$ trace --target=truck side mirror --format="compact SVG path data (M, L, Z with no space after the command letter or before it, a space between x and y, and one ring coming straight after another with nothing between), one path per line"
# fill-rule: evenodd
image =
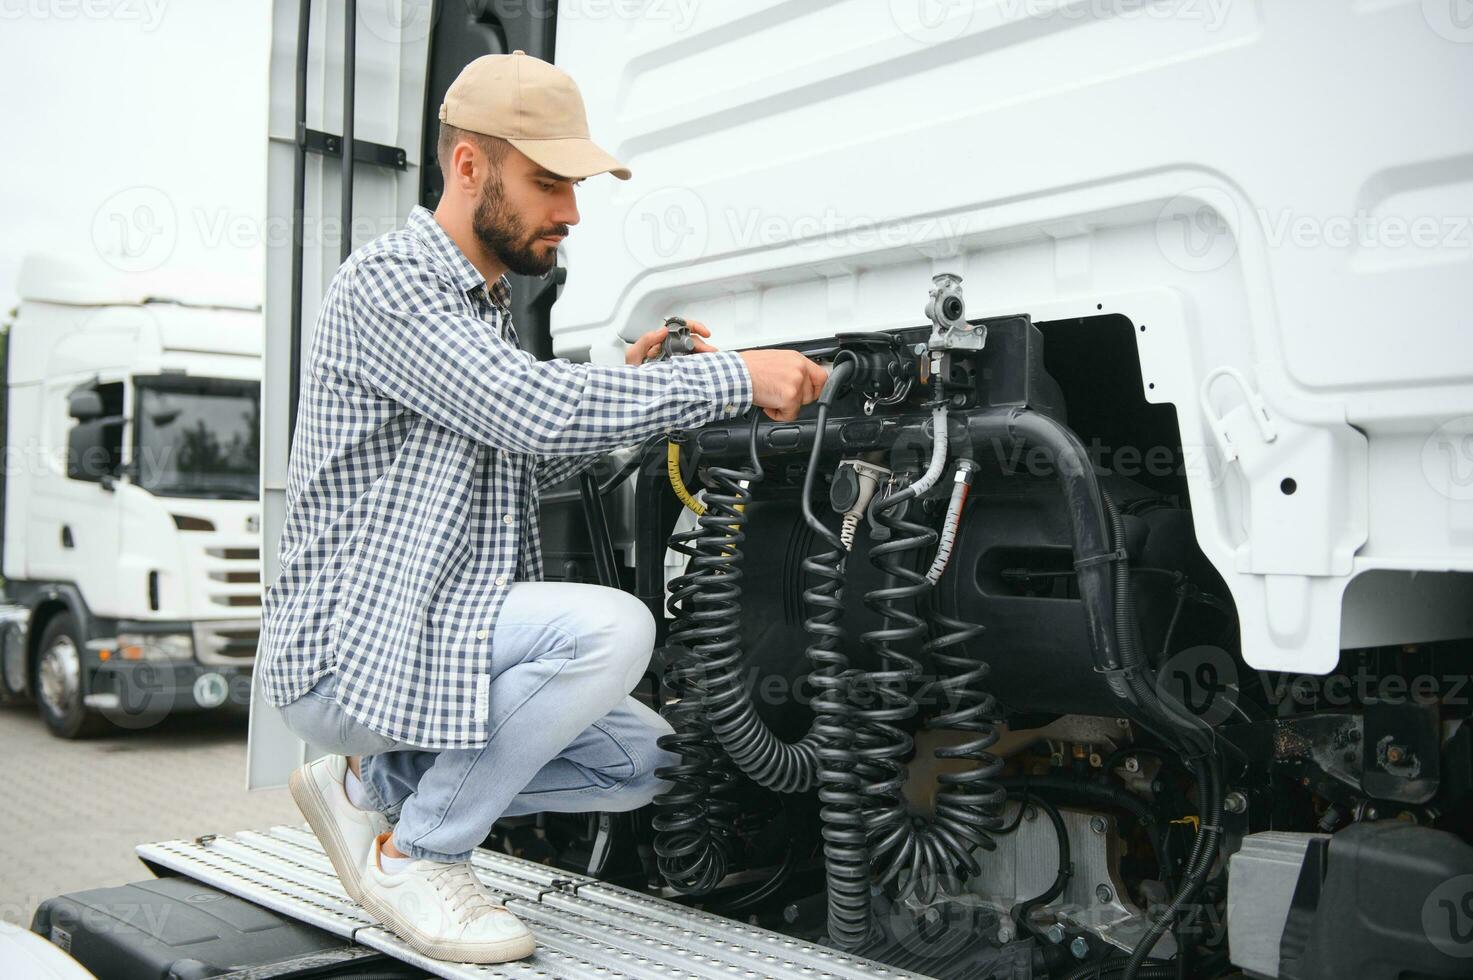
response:
M91 418L80 422L68 433L67 452L67 476L71 479L103 483L107 489L118 469L121 448L119 436L123 418L114 416L105 418Z
M94 388L81 388L70 393L68 397L68 407L70 416L75 419L82 420L88 420L95 419L104 414L104 407L101 395Z

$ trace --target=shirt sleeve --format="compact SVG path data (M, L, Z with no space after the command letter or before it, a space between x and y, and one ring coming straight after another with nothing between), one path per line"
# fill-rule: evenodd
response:
M562 359L540 361L501 338L495 326L474 316L434 273L403 257L385 254L366 257L345 279L362 380L376 391L447 428L498 449L547 456L576 456L599 453L673 429L690 428L743 413L751 403L751 379L743 360L734 352L694 354L642 366L575 363Z

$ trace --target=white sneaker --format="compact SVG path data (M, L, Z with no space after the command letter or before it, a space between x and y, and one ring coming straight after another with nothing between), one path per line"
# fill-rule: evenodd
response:
M386 832L373 841L363 872L361 905L416 950L437 959L479 964L504 962L532 955L535 945L534 936L520 920L495 899L478 878L468 862L444 863L417 859L397 873L384 872L379 861L380 847L390 836Z
M389 829L388 820L378 812L359 809L350 802L344 784L347 771L346 757L339 755L329 755L317 759L294 771L289 778L289 788L294 799L322 846L349 897L355 902L361 902L361 874L375 838Z

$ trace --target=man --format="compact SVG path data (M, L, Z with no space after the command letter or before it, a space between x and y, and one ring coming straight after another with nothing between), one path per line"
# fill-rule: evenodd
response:
M485 963L527 956L534 946L530 932L484 890L467 860L498 818L525 812L625 811L647 804L665 785L654 772L674 759L655 743L670 727L629 695L648 664L656 627L644 605L626 593L598 586L542 582L537 515L538 488L561 482L610 448L760 407L776 418L791 418L822 389L826 371L792 351L719 352L701 339L694 354L652 364L664 329L642 335L620 367L535 360L517 347L505 274L543 275L554 266L556 244L579 219L573 184L601 172L628 179L630 172L590 140L580 93L567 74L520 51L473 61L450 87L440 112L438 159L446 187L434 213L416 207L406 227L360 248L339 269L327 291L307 365L290 465L279 577L265 593L260 667L265 695L299 736L330 753L292 774L291 790L351 897L426 956Z

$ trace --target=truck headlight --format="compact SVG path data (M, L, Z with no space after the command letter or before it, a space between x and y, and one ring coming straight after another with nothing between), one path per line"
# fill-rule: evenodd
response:
M118 644L117 657L126 660L191 660L194 656L193 639L190 633L120 633L117 638Z

